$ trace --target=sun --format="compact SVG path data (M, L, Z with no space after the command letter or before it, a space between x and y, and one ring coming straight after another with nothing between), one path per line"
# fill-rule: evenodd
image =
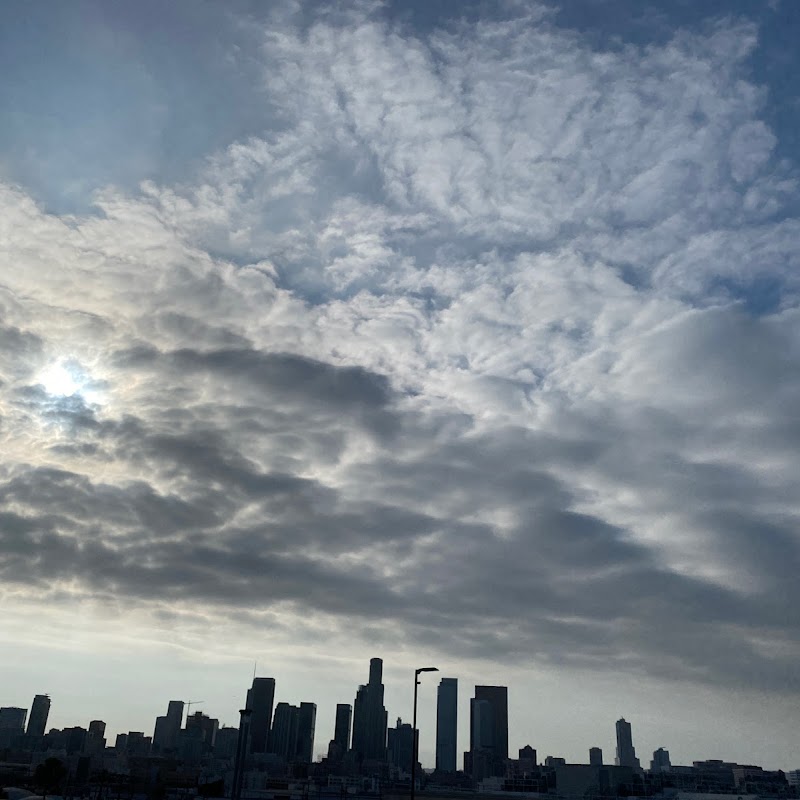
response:
M48 367L39 374L38 381L49 395L60 397L70 397L80 392L82 384L75 372L68 367L63 363L59 362Z

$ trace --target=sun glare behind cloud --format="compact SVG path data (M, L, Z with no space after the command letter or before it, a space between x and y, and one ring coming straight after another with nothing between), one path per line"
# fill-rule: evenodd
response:
M38 378L38 383L43 386L48 395L54 396L69 397L79 392L83 382L78 377L75 372L74 368L66 366L62 361L51 365L44 370L40 374Z

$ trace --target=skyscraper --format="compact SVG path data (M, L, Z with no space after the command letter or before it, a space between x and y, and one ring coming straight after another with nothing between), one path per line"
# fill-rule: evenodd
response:
M35 695L28 720L27 730L26 732L28 736L44 736L51 703L48 695Z
M341 754L346 753L349 748L350 742L350 732L352 716L352 706L349 704L337 704L336 709L334 738L333 740L340 749Z
M414 732L411 724L402 722L401 718L397 718L396 728L388 728L387 749L390 762L402 772L410 773L414 751Z
M2 707L0 710L0 747L9 747L15 738L24 734L27 714L27 709L15 707Z
M154 751L163 753L176 750L183 717L184 701L169 701L167 715L157 717L153 738Z
M106 746L105 733L106 723L101 720L92 720L89 725L85 747L87 753L94 755L98 755L102 753Z
M279 702L275 708L274 719L270 736L270 751L289 761L294 761L297 745L300 708L285 702Z
M23 734L25 727L25 723L27 715L27 709L15 707L2 707L0 710L0 729L13 730Z
M651 761L650 768L651 772L661 771L659 772L669 771L671 767L669 752L662 747L653 752L653 757Z
M387 723L387 712L384 706L384 687L382 683L382 661L379 657L370 660L369 683L359 687L354 705L353 722L352 748L362 759L385 761L386 757Z
M632 738L631 725L623 717L616 722L616 742L617 742L615 763L619 766L624 766L636 769L640 769L640 763L635 753L635 749L632 743Z
M210 717L197 710L194 714L187 716L185 732L188 738L200 742L202 752L211 752L214 748L218 726L218 720Z
M452 773L456 772L457 735L457 705L458 683L457 678L442 678L439 685L437 695L436 763L436 769L439 771Z
M251 710L249 731L250 739L250 753L262 753L269 752L269 735L272 718L275 689L275 678L255 677L251 689L248 690L246 707Z
M602 749L598 747L592 747L589 751L589 761L590 765L597 766L603 766L603 758Z
M297 738L295 751L295 755L298 762L311 764L313 761L313 753L315 733L316 707L316 703L306 702L301 702L299 708L298 719Z
M470 704L470 758L472 775L477 781L489 776L503 775L505 770L504 762L508 757L508 706L507 687L499 686L475 686L475 695Z

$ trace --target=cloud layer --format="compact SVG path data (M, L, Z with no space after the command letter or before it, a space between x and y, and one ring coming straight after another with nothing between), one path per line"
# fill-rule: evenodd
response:
M90 216L49 215L19 187L4 185L0 194L0 436L0 590L7 606L112 600L153 613L189 613L234 620L271 613L289 629L315 620L314 636L383 630L397 643L426 646L458 658L620 671L797 696L800 430L800 337L797 268L800 222L788 210L797 186L797 166L774 156L776 138L762 119L766 93L747 78L746 58L758 44L758 31L746 21L727 19L659 45L600 51L538 9L508 19L460 23L422 35L359 7L302 18L288 9L259 30L264 100L274 111L272 128L212 155L193 181L175 186L146 181L136 195L104 188ZM66 397L42 378L55 363L79 389Z

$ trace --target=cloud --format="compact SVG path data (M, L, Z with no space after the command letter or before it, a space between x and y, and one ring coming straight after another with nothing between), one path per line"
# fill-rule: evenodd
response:
M343 17L318 13L302 28L290 14L262 30L263 91L279 114L273 128L215 153L191 182L169 186L147 181L135 195L108 187L97 194L95 214L49 215L17 187L4 187L1 196L0 419L5 459L0 475L2 579L28 604L47 586L65 604L112 596L157 614L202 614L230 621L274 615L289 629L310 619L331 638L361 626L399 643L422 643L457 656L638 672L668 678L796 694L797 519L797 227L786 203L796 184L796 166L775 159L775 137L761 117L766 95L747 78L746 58L759 44L754 25L728 19L650 46L600 50L538 10L510 19L462 22L421 35L356 7ZM103 396L53 397L36 379L42 369L63 358L72 358ZM770 303L754 294L765 279L774 288Z

